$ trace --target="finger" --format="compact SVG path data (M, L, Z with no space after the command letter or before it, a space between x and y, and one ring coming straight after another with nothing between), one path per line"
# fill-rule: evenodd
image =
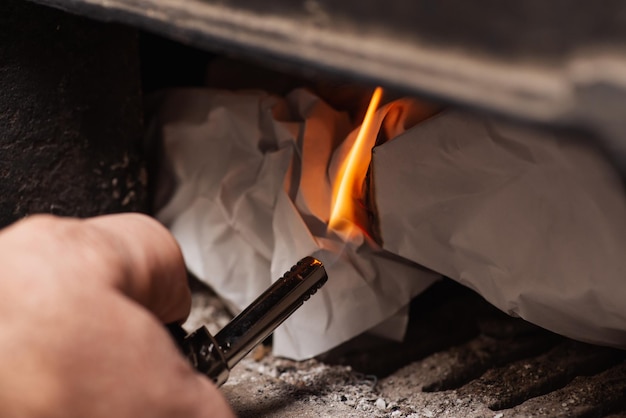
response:
M162 225L152 218L138 214L125 214L123 215L109 215L88 219L86 223L96 228L109 239L125 262L122 274L113 275L111 284L127 295L152 311L164 322L172 322L186 318L190 309L191 299L183 257L179 247L173 236Z
M105 286L113 287L150 310L163 322L171 322L183 319L187 316L190 308L190 296L182 254L176 242L169 232L156 221L144 215L136 214L110 215L83 220L40 215L31 217L17 223L0 233L0 252L4 271L9 271L15 279L28 280L34 277L48 277L52 280L92 280Z
M147 397L143 400L152 406L163 402L168 408L161 407L159 417L177 417L200 418L233 417L230 407L220 391L207 377L196 372L187 360L181 356L177 347L164 328L151 318L144 316L144 312L129 307L129 309L114 309L128 325L121 329L116 326L111 332L120 333L119 340L126 342L124 356L128 356L124 373L131 371L130 375L139 376L146 382L141 392ZM95 373L102 376L109 367L101 365L102 369ZM85 345L94 339L87 336L83 336ZM130 402L140 394L125 394L131 397ZM113 365L122 363L124 360L115 361ZM123 304L124 300L116 302Z
M220 391L207 377L196 372L187 360L181 356L177 347L164 328L142 310L132 306L124 307L127 298L118 300L110 299L109 309L118 321L100 322L88 328L92 330L98 327L107 328L100 335L115 335L115 341L122 341L122 350L115 353L111 363L93 366L95 375L104 376L110 382L120 381L110 375L111 369L124 364L119 374L129 376L135 376L138 381L130 381L131 392L125 392L106 389L106 393L116 392L122 398L117 400L120 404L135 403L138 397L142 397L140 404L159 405L159 412L145 415L160 417L181 417L196 418L234 417L229 406ZM92 335L81 335L81 346L87 346L96 339ZM116 324L123 320L126 326L120 327ZM143 416L140 412L128 416ZM89 362L89 356L85 355L85 362ZM84 398L94 398L97 393ZM100 303L94 300L94 304Z
M226 418L235 417L235 416L230 406L216 386L203 376L195 375L198 382L196 386L198 394L196 406L198 404L198 418ZM206 402L207 397L213 400L211 403Z

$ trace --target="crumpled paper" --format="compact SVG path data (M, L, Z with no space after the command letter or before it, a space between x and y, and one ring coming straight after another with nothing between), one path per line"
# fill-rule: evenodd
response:
M327 284L274 332L273 354L298 359L308 358L326 351L365 331L373 329L390 338L402 339L407 321L407 306L411 299L438 279L439 275L384 250L367 234L356 227L346 231L328 231L327 224L330 213L333 173L347 146L356 137L345 114L335 111L306 90L296 90L283 100L260 92L234 93L212 90L188 89L168 91L160 96L151 131L162 140L164 171L158 182L168 193L157 215L179 241L188 267L195 275L209 284L238 312L302 257L312 255L324 263L329 276ZM395 135L430 113L412 101L406 100L378 109L375 124L389 135Z
M581 341L626 348L626 257L626 199L620 175L590 143L563 136L456 111L448 111L422 123L393 140L375 149L373 159L374 184L392 187L377 187L377 203L384 248L450 277L475 290L500 309L555 332Z

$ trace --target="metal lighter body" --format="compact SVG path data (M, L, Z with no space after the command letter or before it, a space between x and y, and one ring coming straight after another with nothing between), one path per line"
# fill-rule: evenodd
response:
M220 386L225 383L231 371L224 353L215 337L212 336L206 327L202 326L187 336L181 346L183 353L196 370L212 379L216 385Z
M213 337L204 326L187 335L180 326L169 327L183 353L196 370L211 378L219 387L227 380L231 369L256 346L264 340L285 320L292 314L326 282L328 277L322 263L313 257L305 257L295 265Z

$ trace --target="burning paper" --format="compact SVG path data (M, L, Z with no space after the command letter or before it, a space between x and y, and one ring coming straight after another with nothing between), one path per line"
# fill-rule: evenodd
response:
M372 239L365 209L355 202L354 188L363 178L346 183L350 193L339 198L340 180L349 146L358 140L360 129L351 132L350 122L345 114L335 111L318 98L304 90L296 90L283 100L263 93L231 93L212 90L179 90L162 94L154 129L161 136L167 168L159 184L175 184L157 216L177 237L190 270L217 290L236 311L243 308L299 259L309 254L324 261L330 280L319 292L274 333L274 354L297 359L304 359L321 353L358 334L376 327L389 337L402 338L406 323L406 306L412 298L438 279L439 275L384 250ZM403 100L369 112L368 129L361 137L375 138L381 129L391 138L433 112L414 101ZM339 200L344 201L330 226L331 213ZM357 169L363 177L369 164Z
M373 166L375 183L394 187L377 187L377 203L384 248L448 276L474 289L500 309L558 333L583 341L626 348L626 287L624 283L626 264L623 254L626 247L626 200L621 177L591 143L450 110L433 117L374 151Z
M330 277L328 284L275 333L274 352L279 355L300 359L314 356L372 327L394 339L403 335L407 302L439 277L407 259L448 276L472 288L501 309L556 332L584 341L626 347L626 288L621 283L626 267L621 253L626 246L626 203L621 178L590 144L455 111L444 112L421 123L433 112L410 100L400 100L368 113L365 130L352 130L348 118L305 90L296 90L283 100L263 93L232 93L204 90L179 90L163 94L153 130L161 136L166 158L159 190L168 192L158 216L178 238L190 270L213 286L237 311L245 306L302 256L312 255L324 261ZM362 178L371 169L369 191L374 204L362 206ZM347 160L358 161L354 177L341 186ZM378 134L394 139L375 148L371 168L368 151ZM363 137L370 143L353 158L348 156Z

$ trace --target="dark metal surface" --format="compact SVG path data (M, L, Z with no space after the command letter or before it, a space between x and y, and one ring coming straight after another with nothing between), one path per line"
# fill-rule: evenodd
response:
M123 22L210 50L236 53L283 65L290 65L297 71L312 73L329 71L365 81L433 97L446 102L469 106L537 123L579 128L593 132L622 170L626 172L626 121L623 110L626 93L626 3L615 0L600 1L482 0L471 2L460 0L375 0L338 2L330 0L275 0L271 2L204 0L34 0L40 3L101 19Z
M527 0L522 2L511 0L476 0L469 2L454 0L372 0L350 1L320 0L311 1L293 0L273 0L269 2L261 2L254 0L231 0L227 3L229 8L249 11L260 16L284 16L299 21L312 22L321 27L326 27L330 30L348 30L367 35L374 31L399 38L423 40L441 47L456 47L461 45L469 52L491 55L507 59L546 59L554 62L580 49L582 45L591 46L622 45L626 38L626 11L622 2L618 0L591 2L579 0L559 0L547 2L542 0Z
M183 353L197 371L209 377L216 385L220 386L225 383L229 376L230 372L230 367L219 344L216 340L209 332L206 327L202 326L179 342L182 348Z

